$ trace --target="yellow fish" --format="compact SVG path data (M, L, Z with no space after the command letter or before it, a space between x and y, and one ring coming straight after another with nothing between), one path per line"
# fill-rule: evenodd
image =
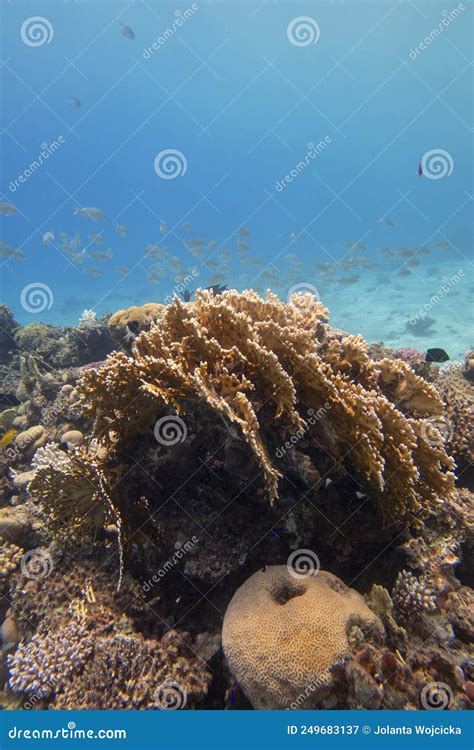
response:
M0 448L6 448L12 442L18 432L14 429L9 429L3 436L0 440Z

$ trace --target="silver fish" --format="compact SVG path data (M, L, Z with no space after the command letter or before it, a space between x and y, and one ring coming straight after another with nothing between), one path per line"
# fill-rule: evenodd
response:
M105 215L99 208L93 207L76 207L74 211L74 215L81 214L94 221L101 221L106 219Z
M74 97L67 97L66 99L66 103L72 108L78 108L82 106L80 101L78 98Z
M0 214L7 216L12 216L17 214L17 210L16 208L12 203L8 202L0 202Z

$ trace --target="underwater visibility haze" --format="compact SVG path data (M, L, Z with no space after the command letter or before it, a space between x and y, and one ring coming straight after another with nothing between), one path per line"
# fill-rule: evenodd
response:
M207 0L179 5L167 0L4 0L1 5L0 248L0 392L2 700L3 708L132 709L465 709L472 707L474 678L468 657L472 644L472 409L474 385L473 283L473 47L471 2Z

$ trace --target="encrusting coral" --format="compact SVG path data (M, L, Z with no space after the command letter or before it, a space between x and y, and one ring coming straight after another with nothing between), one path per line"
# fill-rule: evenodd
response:
M368 638L379 642L383 641L383 628L377 616L368 608L360 594L347 586L337 577L322 570L300 578L285 565L276 565L257 572L244 582L234 595L225 614L222 636L224 650L230 669L254 707L260 709L310 708L323 707L338 690L339 669L349 659L356 644Z
M276 500L281 473L270 459L269 445L277 429L289 434L310 429L302 415L311 409L318 414L318 434L327 454L331 454L337 471L355 472L374 494L384 519L400 521L404 516L418 516L432 509L442 496L451 493L454 465L443 448L441 436L439 444L425 437L425 419L443 413L443 405L434 387L415 374L402 360L370 360L367 344L359 337L342 335L326 340L327 311L311 294L295 295L285 304L269 291L265 300L253 292L227 291L217 297L206 291L197 291L194 304L184 304L177 298L163 310L161 318L134 340L131 357L119 352L112 353L100 369L85 372L78 387L86 414L94 419L94 437L110 456L121 456L136 436L151 432L161 410L172 407L179 414L185 414L190 401L211 409L219 417L240 429L262 472L270 503ZM269 431L263 417L270 409Z

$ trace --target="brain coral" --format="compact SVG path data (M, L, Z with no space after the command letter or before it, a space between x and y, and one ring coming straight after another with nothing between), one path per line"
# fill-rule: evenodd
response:
M378 618L366 605L361 595L330 573L321 571L305 578L295 578L285 565L270 566L254 574L236 591L225 613L222 636L223 647L230 668L255 709L313 708L327 700L337 685L338 677L337 668L350 658L354 633L359 639L363 633L380 640L383 635L383 628Z
M227 291L215 297L211 292L197 290L194 304L184 304L177 298L165 308L159 320L134 340L131 357L121 352L112 353L100 369L85 372L79 387L85 413L94 419L94 436L102 447L121 460L130 453L130 442L138 435L151 434L160 411L171 407L183 415L190 400L214 411L215 415L239 428L259 465L270 502L276 499L281 472L270 458L269 446L277 431L291 435L303 430L311 439L311 426L302 418L311 410L319 415L317 428L336 471L347 471L369 486L385 518L398 521L408 514L420 515L452 491L454 465L441 444L426 438L425 418L443 413L443 405L434 387L415 374L404 361L384 359L373 361L361 336L326 337L327 310L310 294L294 295L288 304L269 292L264 300L254 292Z

